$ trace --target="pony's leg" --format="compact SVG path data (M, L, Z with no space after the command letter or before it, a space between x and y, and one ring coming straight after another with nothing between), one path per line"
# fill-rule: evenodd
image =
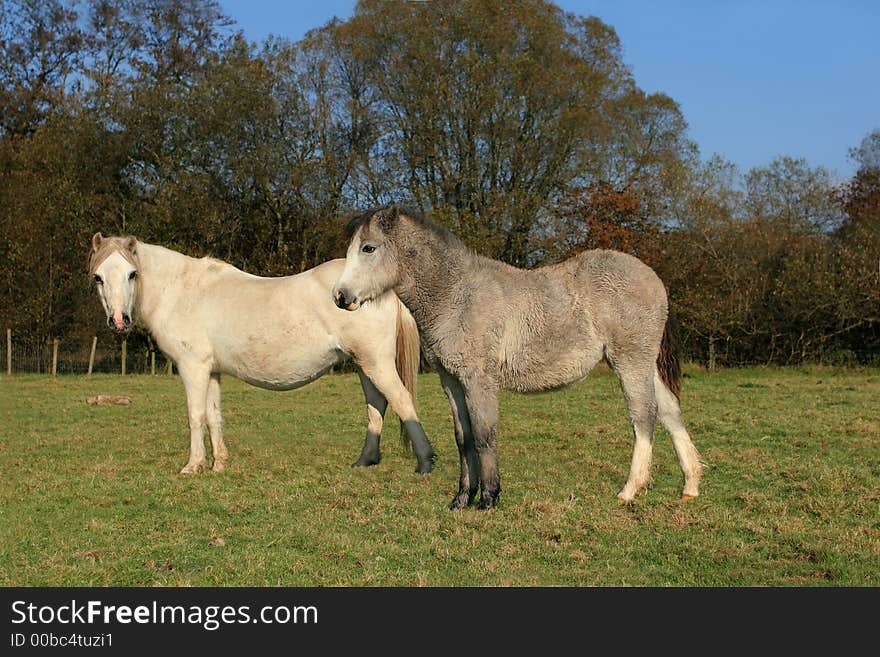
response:
M221 409L221 378L219 373L213 373L208 382L206 417L211 440L213 456L213 463L212 470L216 472L224 470L228 464L228 452L223 439L223 423Z
M380 442L384 416L388 403L385 398L368 377L359 370L358 372L365 398L368 418L368 426L364 445L361 455L351 467L360 467L376 465L381 461Z
M204 428L206 421L206 411L207 395L210 378L210 368L197 365L193 365L181 360L178 365L181 378L186 392L190 433L190 454L188 462L181 471L181 474L195 474L204 469L207 465L204 441Z
M671 435L673 443L684 477L684 486L681 499L690 499L699 495L699 485L702 475L702 466L699 454L692 441L684 425L679 402L663 382L655 369L653 378L658 410L658 418Z
M501 491L497 455L497 425L499 416L497 395L494 389L487 386L464 383L465 397L473 435L475 451L479 461L481 496L477 509L485 510L496 506Z
M434 451L418 419L414 406L412 397L398 375L392 358L386 363L377 365L370 361L358 363L361 369L391 406L403 423L406 432L411 442L418 461L416 473L428 473L433 469Z
M479 479L480 465L475 448L474 439L464 391L460 383L443 368L438 366L442 386L449 400L452 416L455 437L460 457L460 475L459 490L450 504L450 509L459 509L467 507L473 502L479 487Z
M634 445L629 477L624 487L617 496L622 502L630 502L649 483L653 444L653 438L656 410L653 381L654 363L647 365L637 362L626 361L613 365L619 379L627 405L634 433Z

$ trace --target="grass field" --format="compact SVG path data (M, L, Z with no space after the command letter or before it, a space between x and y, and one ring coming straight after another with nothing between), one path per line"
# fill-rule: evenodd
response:
M395 418L389 410L382 464L369 470L349 468L359 453L367 420L356 375L327 376L294 393L271 393L225 379L224 408L231 462L227 472L189 477L177 475L189 454L184 395L177 376L0 377L0 585L415 586L425 585L700 586L786 585L880 586L880 370L748 369L711 373L687 368L683 394L685 419L708 465L700 499L679 502L681 477L668 434L657 430L652 487L632 505L620 505L614 498L626 479L631 451L630 430L615 377L603 370L571 389L540 396L502 395L499 440L503 492L498 510L449 512L446 507L457 487L458 464L447 404L434 375L420 376L419 415L439 456L434 473L423 477L414 475L415 459L400 449ZM132 397L132 406L92 407L83 400L93 394L123 394Z

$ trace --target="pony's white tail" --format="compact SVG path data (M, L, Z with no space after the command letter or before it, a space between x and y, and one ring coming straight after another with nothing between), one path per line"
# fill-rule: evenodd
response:
M416 392L417 380L420 358L420 341L417 324L409 311L398 298L396 349L396 358L395 363L398 374L406 389L412 397L413 408L416 409ZM407 451L412 446L402 420L400 425L401 441Z

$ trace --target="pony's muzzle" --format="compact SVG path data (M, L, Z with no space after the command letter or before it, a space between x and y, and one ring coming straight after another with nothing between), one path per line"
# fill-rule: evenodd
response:
M131 317L126 313L120 313L118 311L108 318L107 322L110 329L115 332L119 333L128 331L131 327Z
M339 288L334 291L334 302L339 308L351 311L356 310L359 306L356 297L352 297L347 291L341 288Z

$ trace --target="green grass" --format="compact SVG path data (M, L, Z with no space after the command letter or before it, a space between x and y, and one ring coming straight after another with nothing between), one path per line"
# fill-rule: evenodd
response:
M679 502L681 477L668 434L657 430L652 486L631 505L620 505L614 498L626 479L631 451L630 430L616 378L602 370L575 387L542 396L502 395L499 440L503 492L498 510L449 512L446 507L457 487L458 461L447 404L434 375L420 377L419 415L439 455L434 473L424 477L414 475L415 460L400 449L395 418L389 411L382 464L370 469L350 469L360 449L367 419L356 375L329 376L290 394L266 392L226 378L223 393L230 466L227 472L186 477L177 474L189 454L184 394L177 376L0 377L0 585L55 586L156 585L303 586L532 585L879 586L880 576L880 370L750 369L708 373L691 367L684 383L684 413L694 439L708 465L700 499ZM92 407L84 399L101 393L130 395L132 406Z

